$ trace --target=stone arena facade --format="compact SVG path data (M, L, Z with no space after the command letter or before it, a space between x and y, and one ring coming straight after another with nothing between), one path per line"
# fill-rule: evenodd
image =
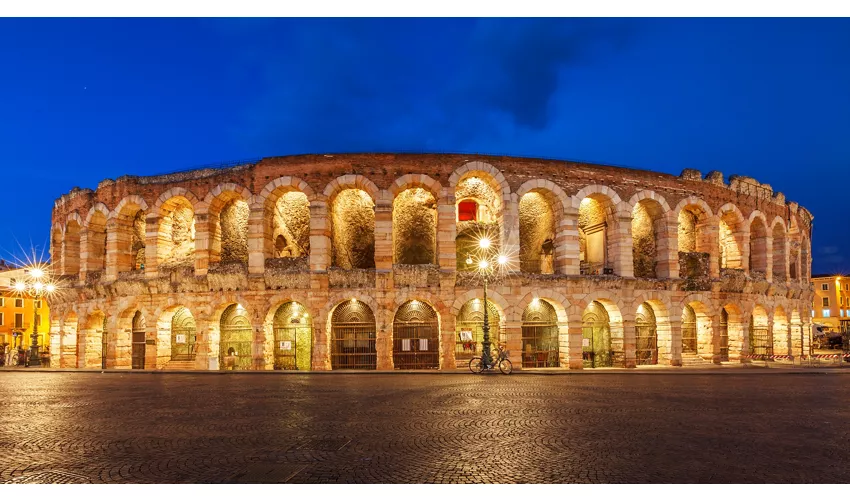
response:
M514 369L555 368L572 369L745 362L755 356L792 357L809 354L811 334L811 213L753 178L686 170L679 176L640 170L565 161L453 154L337 154L290 156L149 177L126 176L102 181L95 190L75 188L55 201L52 217L51 257L54 273L62 275L65 291L50 302L52 367L222 370L449 369L464 367L481 348L484 309L481 276L475 269L483 255L477 244L484 235L493 241L492 251L509 256L508 264L489 277L488 300L492 338L507 346Z

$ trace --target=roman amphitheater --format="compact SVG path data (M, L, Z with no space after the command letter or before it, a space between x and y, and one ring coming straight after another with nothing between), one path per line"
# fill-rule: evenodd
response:
M279 157L157 176L129 176L101 181L95 190L75 188L57 200L52 214L51 255L53 270L63 278L65 293L51 301L51 366L80 368L217 370L461 369L481 349L484 308L489 311L492 337L507 346L514 369L585 369L650 365L736 364L762 355L778 359L809 354L811 333L811 213L753 178L687 169L677 176L648 171L564 161L453 154L338 154ZM506 255L508 263L488 267L488 303L484 305L480 261ZM493 243L484 251L479 242L486 237Z

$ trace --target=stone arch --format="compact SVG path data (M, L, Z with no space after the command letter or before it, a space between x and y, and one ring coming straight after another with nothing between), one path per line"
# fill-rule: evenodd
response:
M355 269L375 269L375 204L373 199L368 192L356 187L341 189L329 202L331 234L331 266L348 270Z
M147 338L148 321L155 318L143 304L130 302L128 307L123 308L122 312L118 315L116 323L116 330L114 334L115 346L114 368L120 368L129 369L133 368L133 361L134 357L140 360L141 367L151 369L155 367L148 366L147 355L148 348L146 344ZM141 323L137 322L137 318L141 318ZM142 337L137 340L133 337Z
M62 250L63 236L63 228L60 224L54 223L51 227L51 238L50 253L51 267L54 273L58 275L63 274Z
M609 298L602 297L608 293L601 293L597 294L589 294L579 303L583 306L581 313L583 362L584 368L592 368L612 366L626 366L625 347L622 310L617 303Z
M456 235L455 240L457 269L465 271L472 270L472 264L466 264L467 258L473 258L477 253L477 246L479 239L486 238L490 240L494 251L499 251L507 245L507 232L505 214L511 202L510 189L501 172L490 165L482 162L470 162L457 169L450 177L449 183L454 196L456 219Z
M748 341L746 333L747 329L747 321L743 309L735 303L726 303L720 309L720 324L718 325L719 349L719 355L720 361L742 361L741 356L748 348Z
M248 302L241 298L228 297L228 299L215 307L213 317L214 323L210 325L209 346L211 357L217 358L219 369L228 370L257 370L262 368L263 361L261 356L257 352L256 339L254 333L254 317L247 306Z
M199 214L207 215L206 229L209 235L209 264L217 263L226 264L239 263L247 266L248 258L248 221L250 214L249 204L252 199L252 195L248 189L234 183L224 183L217 186L207 194L199 210Z
M389 187L389 191L394 198L407 189L419 187L426 190L432 194L435 199L440 199L442 195L442 186L440 182L424 174L405 174L394 181Z
M80 352L78 342L78 313L74 310L70 310L65 313L62 321L60 347L61 351L60 364L60 368L74 368L78 367L78 354L85 354Z
M811 277L811 247L809 239L805 233L801 233L800 242L800 271L798 274L800 282L804 283L808 283ZM789 278L793 278L790 274L789 272Z
M84 348L81 358L78 362L82 368L106 368L106 359L108 355L108 350L109 340L106 334L106 314L100 309L96 309L87 315L85 323L85 328L81 330Z
M197 356L200 345L199 333L196 320L197 318L190 308L182 304L172 304L156 312L156 336L157 354L156 369L168 367L169 362L194 362Z
M182 187L172 187L161 194L157 199L150 213L158 217L161 217L165 215L168 207L166 205L174 198L183 198L188 202L188 206L192 209L193 213L198 212L201 202L193 192Z
M560 187L548 180L534 179L522 184L517 192L519 219L519 238L520 270L524 272L547 274L553 274L556 269L563 269L568 258L566 246L566 233L565 208L571 206L569 198Z
M512 309L510 316L511 320L521 324L521 341L522 363L524 368L535 367L569 367L569 332L567 311L569 307L569 301L562 293L552 290L537 292L529 292L518 301ZM556 316L555 321L551 323L542 322L527 314L535 312L529 310L539 303L544 303L551 307Z
M62 246L62 261L63 265L62 274L67 275L77 275L80 271L81 243L81 239L83 224L78 213L74 212L67 217L64 228Z
M115 233L110 239L115 242L110 247L108 259L114 259L116 272L124 272L144 269L145 261L147 212L148 206L144 199L137 195L131 195L122 199L110 215L110 232Z
M315 318L309 307L309 303L306 296L302 297L287 296L286 299L274 301L269 308L263 323L264 335L263 355L266 369L281 370L293 370L308 371L312 369L313 350L316 339L314 332L314 324Z
M392 324L392 348L393 368L398 369L440 369L441 338L440 315L438 309L426 301L415 299L411 299L397 306L393 312Z
M770 320L766 307L760 304L756 304L753 308L750 319L749 328L749 353L753 355L762 356L768 356L772 355L773 345L770 335Z
M692 354L707 360L714 360L716 355L714 327L712 317L714 308L710 300L707 300L701 296L703 294L691 294L682 301L683 305L683 355ZM689 345L684 334L685 308L689 308L693 314L694 328L692 345Z
M675 236L672 234L670 217L672 213L666 200L660 195L650 190L644 190L635 194L629 201L631 208L631 220L632 254L635 277L649 278L666 277L671 276L671 269L676 266L677 259L673 258Z
M164 196L174 191L173 196L157 202L153 214L158 217L156 245L157 265L161 268L165 268L194 265L194 258L196 234L196 215L197 199L193 203L194 196L187 192L173 189L163 194Z
M357 189L363 191L371 197L374 203L378 201L380 190L371 180L362 175L356 174L349 174L338 177L329 183L328 183L322 193L330 206L334 198L341 192L348 189Z
M777 216L774 220L771 227L772 253L772 277L774 282L785 283L788 278L788 266L786 228L785 224L781 217Z
M712 243L716 230L713 223L714 216L709 206L701 198L690 196L681 200L672 212L677 221L677 228L676 235L679 264L679 277L689 277L708 276L711 271L711 257L717 254L717 250ZM697 263L703 264L701 257L708 253L707 269Z
M305 258L309 255L310 245L311 201L315 200L317 194L307 183L297 177L283 176L268 183L252 204L252 210L262 208L263 214L262 228L263 234L263 250L264 258L285 258L290 259Z
M628 241L628 231L620 231L620 220L630 218L629 207L614 190L602 185L591 185L583 188L572 198L573 208L578 210L578 223L580 274L601 274L610 272L617 274L631 274L631 259L626 263L620 254L628 251L628 246L623 247ZM626 264L629 269L622 269Z
M633 299L635 314L635 320L637 321L638 311L641 305L646 305L651 307L654 318L657 335L657 348L658 352L657 361L668 363L678 362L678 347L673 345L672 326L671 324L679 319L675 317L670 301L667 296L661 293L652 291L639 294ZM638 332L638 327L636 323L636 335Z
M718 211L719 227L718 232L719 254L719 267L722 269L744 269L745 259L745 237L747 233L745 225L746 220L736 205L729 203L725 203Z
M510 309L510 304L499 292L492 290L488 290L488 302L492 302L496 307L503 321L507 321ZM476 298L481 299L480 292L479 290L468 290L468 291L456 297L451 308L451 314L456 317L461 308L469 301Z
M334 304L327 317L330 363L331 369L362 369L373 370L377 368L377 334L378 326L374 308L364 301L353 298Z
M85 271L87 276L101 272L106 268L106 262L107 224L109 216L109 209L102 203L96 203L89 211L86 218L86 222L81 239L81 271Z
M749 263L748 267L752 276L766 278L769 269L768 264L771 260L769 249L768 227L764 214L757 210L754 210L749 217Z
M393 196L392 222L393 262L397 264L414 265L426 264L435 266L438 262L438 240L437 236L438 212L437 208L439 192L436 197L429 188L409 185Z

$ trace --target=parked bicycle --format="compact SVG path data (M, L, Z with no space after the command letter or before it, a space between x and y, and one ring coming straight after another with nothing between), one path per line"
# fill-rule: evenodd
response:
M497 367L502 374L509 375L512 371L512 364L508 358L509 354L509 351L505 350L502 345L497 346L498 351L498 355L493 359L492 364L485 364L480 356L473 357L469 363L469 367L472 373L481 373L485 370L491 371L496 369Z

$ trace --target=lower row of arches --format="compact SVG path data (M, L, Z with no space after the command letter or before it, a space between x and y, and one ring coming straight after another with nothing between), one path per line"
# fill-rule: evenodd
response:
M512 352L512 360L525 368L593 368L680 363L685 359L725 362L741 360L744 355L788 355L809 354L808 325L803 325L796 310L788 318L780 305L770 318L763 306L757 306L747 318L735 304L725 305L715 317L702 302L685 304L679 321L673 323L663 308L649 300L638 305L633 321L625 322L616 306L603 299L590 302L581 314L580 323L568 323L548 300L534 298L522 313L521 324L508 326L501 311L494 303L475 298L461 306L452 328L444 329L437 311L427 302L413 299L402 304L394 314L386 354L395 369L433 369L462 367L482 352L486 315L491 343L506 345ZM148 327L145 315L139 309L128 314L124 326L111 333L107 315L99 311L89 315L79 333L76 314L70 313L61 324L53 323L50 346L56 363L62 367L157 369L165 368L243 370L377 369L380 364L378 327L373 309L365 302L353 298L337 305L328 316L326 334L317 339L313 319L304 304L290 300L275 309L270 328L255 330L246 309L238 302L226 306L218 321L202 330L188 307L174 306L158 318L154 329Z

